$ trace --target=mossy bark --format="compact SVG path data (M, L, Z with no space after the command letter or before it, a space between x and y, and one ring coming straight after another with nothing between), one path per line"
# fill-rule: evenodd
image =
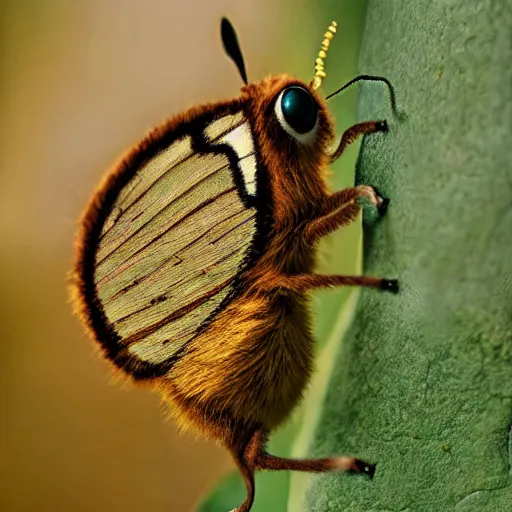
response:
M398 296L364 289L354 322L344 342L337 372L333 377L313 453L350 453L378 464L374 480L362 476L333 474L315 477L307 494L308 511L501 511L512 510L512 100L512 3L508 1L426 0L370 0L359 71L386 76L394 84L400 109L407 115L403 121L392 118L384 86L372 83L362 86L360 119L389 119L390 133L369 136L363 144L355 181L374 185L391 200L387 217L379 219L368 209L364 223L364 273L400 279L401 290Z

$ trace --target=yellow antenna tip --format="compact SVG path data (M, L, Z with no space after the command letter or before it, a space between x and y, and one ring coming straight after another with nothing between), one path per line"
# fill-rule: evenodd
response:
M324 69L324 61L327 55L328 49L337 29L337 24L334 20L329 26L323 37L320 49L317 55L315 62L315 73L310 85L313 90L317 90L322 85L323 80L326 76Z

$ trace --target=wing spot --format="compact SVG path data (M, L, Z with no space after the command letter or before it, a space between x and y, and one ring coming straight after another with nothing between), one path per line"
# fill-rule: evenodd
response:
M163 294L159 296L155 298L154 298L150 301L151 305L153 305L166 301L168 297L164 294Z
M126 286L119 291L114 297L116 298L128 292L132 287L137 286L140 282L141 280L138 278L136 278L132 283Z

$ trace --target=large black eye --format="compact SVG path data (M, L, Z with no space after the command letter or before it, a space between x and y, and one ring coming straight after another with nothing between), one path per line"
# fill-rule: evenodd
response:
M291 87L285 90L281 98L281 106L284 118L288 123L297 133L302 134L306 133L312 130L316 122L317 112L317 107L311 95L304 89L300 87Z
M316 128L318 113L318 107L314 99L308 91L302 87L298 86L292 86L283 90L278 97L276 102L275 109L276 115L283 129L301 142L305 143L310 142L311 137L309 135Z

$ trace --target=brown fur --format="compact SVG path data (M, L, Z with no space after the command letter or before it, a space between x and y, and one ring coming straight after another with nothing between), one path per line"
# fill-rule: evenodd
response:
M252 127L259 155L268 170L273 207L272 229L265 250L242 277L245 291L222 311L201 334L192 341L166 375L146 382L162 393L178 424L183 428L191 428L221 443L230 450L246 482L249 496L237 512L249 511L255 494L253 472L257 469L291 469L307 471L350 470L363 471L360 461L351 457L295 461L267 455L264 448L268 433L282 423L301 399L313 369L313 342L307 292L318 287L349 285L379 286L381 279L344 276L321 276L313 273L315 265L315 244L321 237L354 220L360 207L357 199L367 196L377 205L380 199L370 187L358 187L330 194L325 181L326 166L331 159L328 148L334 137L334 127L323 99L302 82L284 75L243 87L241 98L224 103L235 108L243 102ZM93 325L94 317L84 299L88 291L82 277L90 250L88 239L109 188L115 185L133 165L139 153L171 131L220 104L196 107L164 123L128 153L102 183L84 217L78 240L74 291L78 310L93 336L100 341ZM286 86L299 85L308 89L319 105L318 132L313 146L305 147L283 132L274 114L274 99ZM369 132L367 125L361 130L353 129L342 141L339 152L359 134Z
M315 242L333 230L354 220L360 208L357 198L371 195L369 187L349 189L329 195L325 179L326 166L330 159L327 149L334 136L333 127L324 102L314 91L310 91L320 106L318 135L313 147L305 148L283 132L273 113L273 100L284 87L294 84L306 85L286 76L269 78L258 84L250 84L242 89L242 97L249 100L249 115L262 157L269 171L274 208L273 228L266 252L246 274L247 292L229 305L204 333L190 344L186 354L159 385L179 425L185 428L192 427L225 445L232 453L245 479L248 490L247 500L236 512L249 511L254 495L253 473L255 469L291 469L307 471L325 471L335 469L359 469L354 458L296 461L274 457L263 452L267 434L284 421L300 400L312 373L314 346L306 292L317 287L348 285L379 286L381 280L377 278L314 275Z

